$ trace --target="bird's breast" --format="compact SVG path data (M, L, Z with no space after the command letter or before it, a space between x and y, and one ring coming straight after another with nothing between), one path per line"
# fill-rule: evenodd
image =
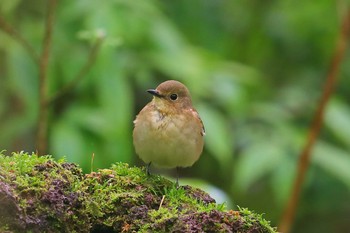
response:
M184 167L191 166L199 157L203 148L203 144L202 127L197 118L193 115L191 111L183 112L180 114L170 114L155 110L151 111L147 111L147 114L140 114L135 121L134 138L134 144L138 155L147 163L152 162L156 165L163 167L174 167L179 166Z

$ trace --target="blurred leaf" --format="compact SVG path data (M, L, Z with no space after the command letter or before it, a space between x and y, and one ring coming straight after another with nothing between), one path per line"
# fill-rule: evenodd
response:
M60 157L66 156L67 161L79 163L78 164L83 167L88 164L89 159L89 155L85 154L85 145L83 137L78 128L75 127L70 123L63 119L55 123L52 127L52 131L50 139L50 145L55 156Z
M206 130L205 141L205 147L220 163L221 167L226 168L230 165L229 161L232 161L233 157L233 137L230 126L227 120L219 112L203 104L198 106L198 111L203 121Z
M276 168L273 172L272 175L271 184L272 188L274 191L274 195L275 199L281 206L285 203L286 203L290 195L290 192L294 181L297 168L297 166L296 162L293 157L289 156L283 156L283 157Z
M77 35L78 38L82 40L86 40L92 42L97 41L95 40L100 39L106 37L106 33L104 29L97 29L93 31L86 30L80 31L79 31Z
M30 58L26 52L21 47L18 43L11 41L5 49L7 53L7 63L6 70L9 77L0 77L4 80L1 84L2 95L1 104L4 111L1 111L1 117L3 117L0 122L1 133L0 138L1 146L4 148L9 149L10 143L15 137L19 140L11 142L17 148L33 148L33 146L26 146L33 143L34 139L28 140L23 140L18 139L25 134L30 134L36 121L38 106L37 96L38 89L37 84L38 84L37 80L31 80L31 77L36 76L35 66L34 62L29 60ZM21 142L24 145L20 145Z
M328 104L325 116L325 123L339 140L340 140L347 145L350 150L350 110L349 106L344 103L340 101L333 100Z
M109 51L104 52L104 59L101 59L96 66L96 71L97 75L96 80L99 105L100 105L107 123L107 127L104 132L104 139L107 141L104 148L106 153L111 155L116 154L119 156L119 161L128 162L132 160L133 151L131 142L132 122L134 116L132 114L133 98L130 86L124 72L122 60ZM107 61L109 61L116 61L113 63Z
M314 150L312 158L313 163L319 166L324 170L342 182L350 189L350 152L343 150L325 142L318 142Z
M104 116L102 111L98 108L94 108L82 105L83 104L72 104L72 106L66 110L65 120L74 126L92 133L100 137L103 137L104 132L109 129L109 125Z
M269 140L266 140L266 142L253 145L246 149L242 154L237 161L236 168L234 172L234 178L236 186L242 191L246 192L248 188L264 176L270 173L277 168L278 168L284 159L285 153L287 153Z
M20 0L3 0L1 1L0 2L0 8L3 13L11 12L12 11L17 7L20 2Z
M227 109L230 111L235 111L236 108L232 108L234 107L245 101L242 101L246 96L245 90L236 82L231 78L226 76L226 77L222 74L217 74L217 76L212 80L213 85L211 85L214 99L224 106L224 108L228 108L226 107L231 106L233 107Z
M153 23L151 30L151 38L153 42L154 49L148 54L156 67L173 79L189 79L193 81L197 81L197 85L201 86L201 81L207 77L206 69L206 65L204 57L199 55L201 55L201 51L188 45L186 41L171 23L165 20L161 20Z

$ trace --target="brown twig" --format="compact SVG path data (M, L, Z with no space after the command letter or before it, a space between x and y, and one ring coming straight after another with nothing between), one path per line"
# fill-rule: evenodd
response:
M305 176L310 163L311 151L316 141L322 126L325 108L333 92L336 83L340 65L343 59L350 33L350 7L346 13L342 21L341 29L339 33L339 37L336 45L333 57L331 61L330 67L320 102L313 119L312 123L305 146L300 155L297 171L297 176L294 182L292 191L278 228L280 232L289 233L295 216L296 209L298 205L301 189L304 182Z
M20 35L18 31L7 22L4 17L0 14L0 29L6 33L21 44L23 47L33 59L37 64L39 62L39 58L37 53L34 49L29 43L29 42Z
M48 87L47 82L48 78L47 77L47 71L50 52L51 47L53 26L54 18L54 13L56 8L57 0L49 0L48 3L46 23L45 27L45 31L42 48L42 51L39 62L39 103L40 101L39 112L38 128L37 137L37 148L39 155L43 155L47 150L47 141L48 119L48 108L46 104L47 100L47 91Z
M101 34L97 39L95 43L91 49L87 60L85 64L73 79L61 89L58 91L50 98L48 100L45 105L50 105L57 100L66 94L77 86L77 85L86 75L91 67L92 67L96 59L97 55L98 52L104 38L104 35Z

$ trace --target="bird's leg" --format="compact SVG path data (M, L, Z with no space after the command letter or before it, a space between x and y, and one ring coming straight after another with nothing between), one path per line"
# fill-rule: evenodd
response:
M179 167L176 167L176 187L178 190L179 186L179 180L178 182L179 174Z
M149 162L146 167L146 171L148 176L150 176L150 167L152 162Z

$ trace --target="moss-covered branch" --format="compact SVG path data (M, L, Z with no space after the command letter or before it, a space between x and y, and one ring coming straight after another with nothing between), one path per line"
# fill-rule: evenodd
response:
M104 169L85 175L77 165L60 160L56 161L49 156L40 157L23 153L18 153L11 156L0 155L0 232L97 232L275 232L268 222L259 215L244 209L237 211L225 211L223 205L217 205L211 197L203 191L187 186L177 189L172 182L160 176L153 175L148 177L143 170L120 163L112 165L111 169Z

